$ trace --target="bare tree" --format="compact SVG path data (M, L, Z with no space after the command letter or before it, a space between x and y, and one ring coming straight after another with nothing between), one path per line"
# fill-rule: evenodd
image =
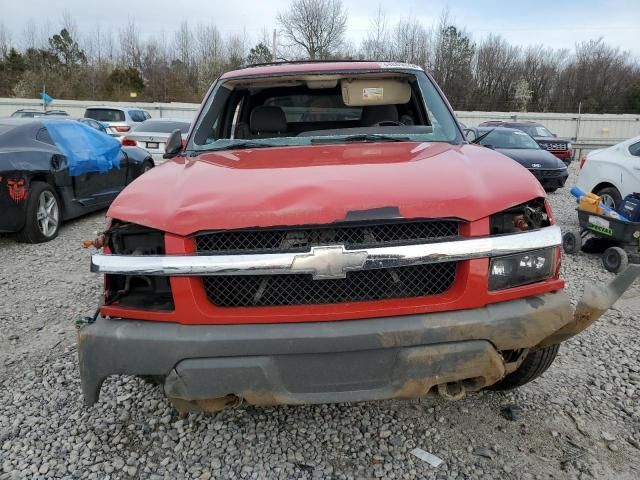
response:
M195 61L198 66L198 83L201 91L205 91L210 85L213 80L222 73L224 61L224 50L222 37L216 26L212 25L199 25L197 29L195 53L196 57Z
M143 71L142 58L143 52L143 48L135 22L132 20L127 23L124 28L120 30L120 49L121 61L125 66L134 68Z
M60 29L66 29L72 38L76 38L80 37L76 21L69 10L64 10L61 16Z
M25 50L31 49L35 49L38 45L37 35L38 29L37 25L33 19L29 19L25 24L23 31L23 44Z
M401 18L394 27L391 42L391 47L388 55L392 59L419 65L423 67L428 67L430 63L430 59L431 45L429 32L413 17Z
M310 59L323 59L330 58L333 52L339 49L343 43L347 20L347 13L343 8L341 0L293 0L290 5L288 11L278 13L277 20L282 29L284 37L289 41L290 45L295 46L303 50Z
M242 35L232 34L225 39L225 50L229 68L232 69L239 68L245 61L247 54L247 49L246 36Z
M369 19L369 30L366 37L361 46L361 52L363 57L369 59L384 60L388 60L391 54L391 50L389 47L389 43L388 20L386 14L381 5L379 5L375 15Z
M473 86L473 79L471 65L475 49L475 45L467 32L452 23L445 12L441 18L440 24L435 39L435 54L432 66L434 76L453 104L454 108L463 109L470 90Z
M520 69L520 48L508 44L501 36L491 34L478 45L472 64L477 94L474 97L472 108L479 110L489 109L491 105L500 105L502 109L507 107L510 99L513 95L515 82L521 78Z
M548 111L559 72L564 68L565 60L570 57L570 53L566 50L554 50L550 48L546 48L542 45L534 45L527 48L524 52L521 64L521 75L527 82L531 91L531 95L530 109L536 111Z
M10 48L12 44L10 32L6 28L3 22L0 21L0 60L4 58L8 55Z
M176 58L180 60L185 66L190 66L192 62L192 58L194 50L193 46L194 42L194 39L187 22L183 21L180 25L179 29L174 33L174 47Z

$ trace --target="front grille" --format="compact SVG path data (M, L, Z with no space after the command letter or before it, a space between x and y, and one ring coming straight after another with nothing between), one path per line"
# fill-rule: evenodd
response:
M531 171L536 177L541 178L553 178L561 176L563 171L562 169L532 169Z
M567 144L563 143L543 143L542 146L545 149L549 151L566 151L567 149Z
M456 262L443 263L375 270L368 270L348 272L345 279L313 280L311 275L303 274L282 275L222 276L211 276L203 277L204 286L209 300L219 307L255 307L324 304L365 301L373 301L387 299L420 297L441 294L448 290L454 282L456 270Z
M403 220L383 223L349 223L330 225L219 231L199 234L195 237L197 252L205 254L240 253L266 253L308 251L311 246L339 244L351 249L419 243L455 238L458 234L458 222L454 220L423 220L407 221Z

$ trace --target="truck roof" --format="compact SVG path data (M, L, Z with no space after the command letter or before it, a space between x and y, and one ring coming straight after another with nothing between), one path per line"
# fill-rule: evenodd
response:
M278 62L252 65L236 70L227 72L220 78L225 79L253 76L257 76L304 73L329 73L343 71L400 70L414 70L423 71L421 67L407 63L364 60L333 61L307 61Z

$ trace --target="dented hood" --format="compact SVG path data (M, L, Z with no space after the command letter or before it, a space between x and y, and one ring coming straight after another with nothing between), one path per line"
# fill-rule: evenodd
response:
M545 194L543 189L529 172L516 162L492 150L474 145L453 146L445 143L388 142L376 143L283 147L203 153L196 157L177 157L139 177L118 196L108 211L110 217L181 235L207 230L289 225L320 224L343 221L348 217L366 217L369 210L398 212L404 218L435 218L452 217L472 221Z

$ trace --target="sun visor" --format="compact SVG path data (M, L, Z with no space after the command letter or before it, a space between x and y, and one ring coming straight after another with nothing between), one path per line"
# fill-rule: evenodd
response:
M384 105L395 104L405 104L411 99L411 88L407 80L395 79L343 79L341 82L342 98L345 105L350 106Z
M43 124L47 129L49 135L61 152L65 155L69 170L69 175L76 176L91 172L105 172L111 169L120 167L121 147L120 143L115 139L97 130L75 121L65 120L43 120Z

